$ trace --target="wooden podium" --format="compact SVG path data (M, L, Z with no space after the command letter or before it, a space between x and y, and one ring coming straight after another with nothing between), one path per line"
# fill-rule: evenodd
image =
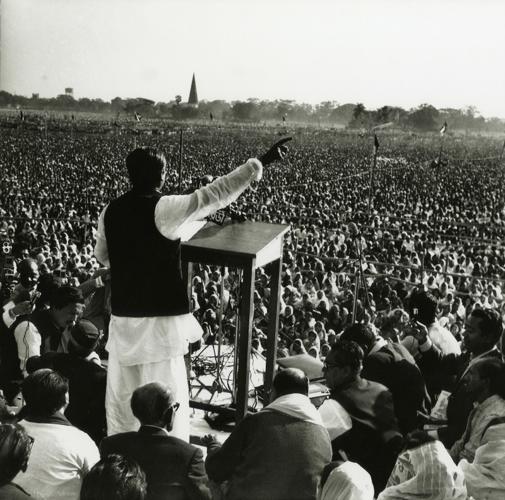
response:
M182 244L183 272L187 278L188 294L191 298L192 274L192 263L234 267L242 270L242 281L240 285L239 328L237 342L238 349L235 360L238 365L235 389L236 397L236 422L240 421L247 413L248 405L249 379L252 328L254 309L254 288L256 268L272 263L271 290L269 309L269 322L267 334L267 350L265 384L265 390L269 391L272 383L276 361L276 354L279 312L283 241L284 234L289 230L289 226L285 225L256 222L229 223L219 226L209 222L188 241Z

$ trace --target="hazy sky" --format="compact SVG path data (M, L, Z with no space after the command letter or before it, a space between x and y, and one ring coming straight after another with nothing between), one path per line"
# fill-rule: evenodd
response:
M1 42L0 87L10 92L27 95L37 91L42 96L54 96L73 86L75 97L144 97L169 102L179 93L187 100L192 73L196 73L199 99L294 99L300 102L316 103L325 100L334 100L340 103L361 101L370 109L386 104L411 108L427 101L438 107L461 107L474 104L484 116L505 116L505 0L136 0L1 0Z

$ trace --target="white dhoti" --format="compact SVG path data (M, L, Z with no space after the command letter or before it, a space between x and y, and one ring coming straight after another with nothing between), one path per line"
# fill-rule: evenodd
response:
M109 357L106 397L106 408L108 435L137 430L140 424L131 411L130 401L133 391L140 386L153 382L159 382L167 385L173 393L175 401L180 404L171 434L189 442L190 427L189 416L189 390L184 355L188 350L188 343L200 339L202 329L192 314L178 316L146 318L129 318L112 316L109 329L109 339L107 346Z

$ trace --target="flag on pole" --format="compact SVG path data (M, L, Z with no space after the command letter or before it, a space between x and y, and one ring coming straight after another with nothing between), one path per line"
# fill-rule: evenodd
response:
M440 135L443 136L444 136L447 129L447 123L445 120L444 124L440 130Z
M374 153L378 153L377 152L379 149L380 145L376 134L374 134Z

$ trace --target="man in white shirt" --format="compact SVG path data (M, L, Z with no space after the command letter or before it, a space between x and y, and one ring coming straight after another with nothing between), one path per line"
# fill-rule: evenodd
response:
M135 430L139 427L128 403L135 388L150 382L167 383L181 407L174 422L173 434L182 439L189 440L189 400L184 356L188 351L188 342L193 342L201 338L202 330L190 311L186 288L183 282L180 257L180 238L187 236L190 223L200 220L234 201L253 182L261 179L263 166L282 158L287 148L283 145L288 139L283 139L270 148L259 160L251 159L237 169L189 195L162 196L159 190L166 180L166 158L152 149L136 149L127 156L126 163L132 189L108 205L100 215L96 237L95 255L99 261L111 269L111 306L112 310L107 347L109 358L106 403L108 435Z
M26 472L16 477L16 483L36 499L47 500L61 499L68 500L78 500L82 481L84 477L99 459L99 452L96 445L88 435L70 424L63 414L69 401L68 383L61 375L49 369L41 369L29 375L23 382L22 392L27 405L22 411L23 418L20 423L34 440L33 446Z

